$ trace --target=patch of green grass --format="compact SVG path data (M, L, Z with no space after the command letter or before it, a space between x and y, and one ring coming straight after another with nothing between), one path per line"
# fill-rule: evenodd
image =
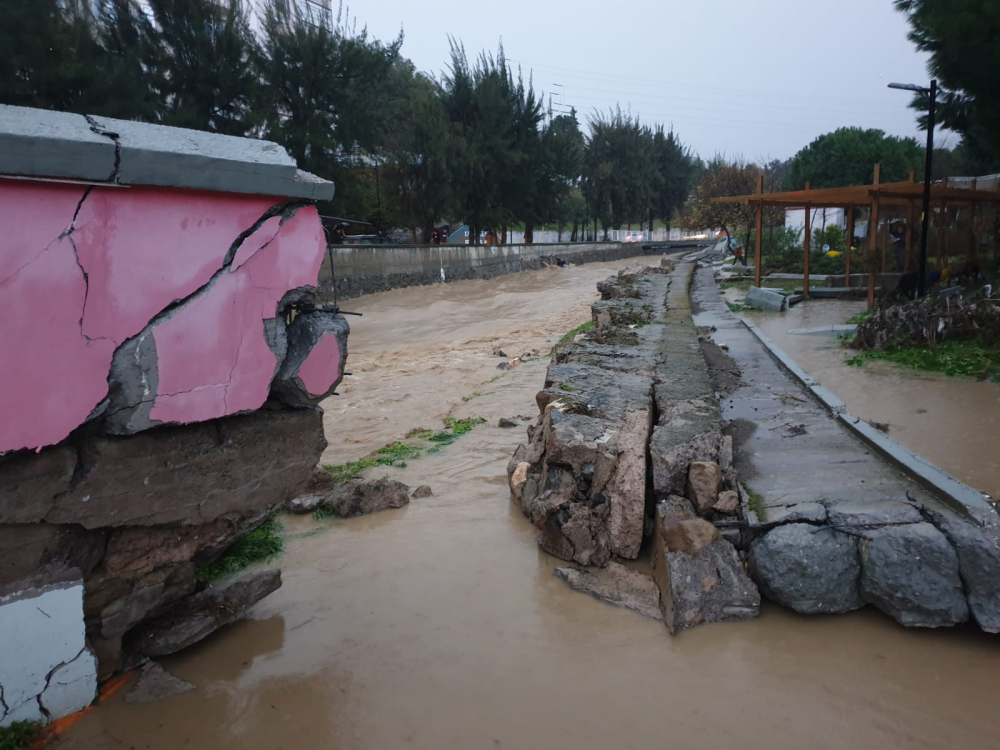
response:
M34 722L18 721L0 729L0 750L25 750L43 738L44 728L40 723Z
M496 375L490 380L490 384L494 383L500 380L502 376L503 375Z
M724 290L729 289L737 289L747 291L752 285L752 279L727 279L719 282L719 288Z
M933 351L922 345L904 346L882 351L864 351L847 360L846 365L860 367L868 361L878 360L890 362L911 369L930 372L941 372L949 376L968 377L987 377L993 380L1000 380L1000 346L989 347L976 340L955 340L942 342Z
M372 454L359 460L339 465L327 465L322 468L331 474L335 484L340 484L362 473L367 469L377 466L392 466L404 468L408 459L418 458L421 454L423 448L398 441L387 445ZM422 430L409 433L407 437L416 437L422 439L429 439L435 432Z
M565 334L556 345L558 346L569 342L579 334L595 328L595 324L592 320L583 324Z
M559 389L566 392L573 392L575 389L571 386L567 384L560 384Z
M766 509L763 502L763 497L743 485L743 489L747 496L749 509L754 512L760 522L766 522Z
M735 303L727 300L726 304L730 311L734 313L739 313L745 309L743 305L739 303Z
M471 417L463 420L456 420L452 418L446 418L444 421L446 427L457 435L463 435L469 432L475 427L486 423L486 419L478 417Z
M278 520L271 519L235 543L219 560L198 569L198 578L207 583L235 575L253 564L268 562L281 554L283 549L282 526Z
M866 310L856 314L846 321L846 324L851 325L859 324L870 318L873 313L873 310Z

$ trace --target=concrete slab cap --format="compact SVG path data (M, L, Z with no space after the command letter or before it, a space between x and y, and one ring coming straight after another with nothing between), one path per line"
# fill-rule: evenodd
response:
M93 132L85 117L75 114L6 105L0 105L0 174L66 178L90 181L106 181L113 175L115 164L115 145L113 140Z
M745 298L744 303L747 307L763 311L776 312L784 311L786 302L784 295L774 291L755 287L751 287L748 292Z
M121 144L118 181L124 184L149 185L322 200L333 198L333 184L298 170L295 160L279 145L273 142L95 116L90 119L102 130L113 136Z

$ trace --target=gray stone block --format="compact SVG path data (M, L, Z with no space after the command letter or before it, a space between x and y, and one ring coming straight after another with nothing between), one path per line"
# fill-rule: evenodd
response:
M861 590L863 598L904 625L912 627L937 627L957 625L969 619L969 610L963 591L957 554L941 531L929 523L887 527L866 532L866 538L859 543L862 562Z
M333 195L333 184L298 170L294 160L283 147L273 142L95 116L90 117L97 127L111 135L121 146L118 179L122 184L148 185L279 196L317 200L330 200Z
M864 604L859 585L861 566L855 538L832 529L803 524L790 524L775 529L754 542L751 548L750 565L751 574L765 596L769 599L803 614L819 614L842 613L861 608Z
M782 312L785 308L786 300L783 294L772 291L755 287L751 287L746 296L744 302L745 306L757 310L772 312Z
M91 181L106 181L115 173L115 143L111 138L94 133L84 116L69 113L5 105L0 105L0 174L66 178Z

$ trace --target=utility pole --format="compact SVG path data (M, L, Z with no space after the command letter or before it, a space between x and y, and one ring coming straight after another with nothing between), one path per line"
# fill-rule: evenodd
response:
M936 112L937 80L931 80L929 88L911 84L890 83L888 88L913 91L927 95L929 99L927 129L928 134L926 152L922 226L921 231L921 242L918 273L918 296L923 297L926 293L927 269L927 250L930 213L933 155L934 135Z

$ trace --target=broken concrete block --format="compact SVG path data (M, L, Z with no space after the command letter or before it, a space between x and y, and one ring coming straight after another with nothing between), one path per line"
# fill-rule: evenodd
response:
M718 531L705 521L693 517L693 512L685 500L678 498L659 503L653 536L653 560L654 578L660 590L660 604L665 624L672 634L703 623L754 618L759 612L760 595L747 573L734 547L728 542L719 538ZM698 544L688 546L685 532L699 527L692 524L705 524L714 530L714 540L703 545L710 535L697 535ZM695 551L694 555L671 549L671 540L680 548Z
M904 625L914 627L937 627L957 625L969 619L969 608L964 595L957 554L943 533L929 523L876 528L865 533L866 538L858 542L862 560L861 591L863 598Z
M314 512L327 498L329 492L318 492L297 496L289 501L285 508L290 514L303 515Z
M772 530L752 543L750 559L751 574L765 596L769 599L803 614L843 613L862 608L864 604L859 585L861 567L856 538L833 529L818 527L801 523L791 523Z
M654 619L662 620L659 604L659 591L653 578L614 561L610 561L604 569L558 568L553 573L574 589L616 606L627 608Z
M220 628L244 617L249 608L281 586L281 577L279 569L241 575L220 585L209 588L185 600L164 615L140 626L129 637L129 649L148 657L158 657L175 653L203 639Z
M372 481L355 479L338 486L327 495L323 502L336 516L346 518L369 514L395 508L401 508L409 504L409 487L397 481L387 480L378 480Z
M58 177L91 181L111 180L115 171L115 142L110 138L93 131L85 117L78 114L0 104L0 173L10 175L26 175L40 177Z
M786 299L783 294L769 290L755 287L751 287L748 291L743 304L747 307L758 310L772 312L782 312L786 307Z
M718 495L722 488L723 476L720 466L714 462L695 461L689 465L686 489L686 495L700 515L708 515L718 500Z
M421 499L433 496L432 488L426 485L421 485L414 490L411 496L412 498Z
M285 403L294 406L317 404L334 392L342 379L347 356L348 323L342 316L318 310L298 315L287 330L288 352L272 385L272 392Z
M158 701L168 699L197 689L196 686L170 674L158 664L149 661L143 668L137 681L125 698L125 703L142 703Z

